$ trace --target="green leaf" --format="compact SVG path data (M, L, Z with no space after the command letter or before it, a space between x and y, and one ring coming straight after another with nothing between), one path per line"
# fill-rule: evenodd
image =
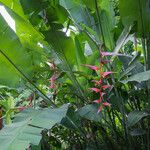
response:
M68 106L70 105L66 104L62 106L62 107L54 109L50 109L50 108L38 110L32 109L27 109L16 115L13 124L9 126L5 126L0 132L0 146L1 144L0 150L24 150L28 147L30 143L34 145L38 145L41 139L41 131L46 128L47 129L51 129L56 123L60 123L61 121L66 115L68 108Z
M105 42L106 45L109 50L113 50L115 46L114 41L114 35L113 30L115 27L115 14L113 9L112 2L111 2L108 0L102 0L100 3L100 16L102 28L104 34L104 38Z
M23 48L17 36L16 35L10 28L5 21L1 15L0 17L0 34L1 32L0 41L0 50L8 56L11 61L23 71L29 78L30 75L30 79L32 76L33 66L31 56L24 47ZM0 54L0 84L6 85L12 87L14 87L18 85L21 81L21 77L19 73L17 71L4 56L1 52Z
M136 110L130 113L129 114L127 120L127 126L129 127L134 125L140 121L143 117L146 117L150 115L146 112L144 111L138 111Z
M76 48L75 50L76 54L76 58L78 70L82 70L83 68L84 67L80 65L87 63L86 62L86 59L84 55L84 49L80 42L80 39L77 35L74 40L75 40L75 44Z
M75 111L73 107L70 107L68 110L66 117L63 119L62 118L61 124L66 127L72 130L76 130L75 129L79 130L80 127L81 129L81 119L77 112Z
M131 134L129 135L134 136L140 136L146 134L146 131L141 129L135 129L129 133Z
M120 10L120 12L123 24L126 26L126 25L130 25L136 22L137 22L137 30L139 34L144 33L142 34L146 33L145 34L149 32L150 32L150 25L149 27L150 21L150 15L149 0L120 0L119 6Z
M0 0L0 2L4 4L11 9L17 14L22 17L22 18L26 20L27 19L25 15L24 14L23 10L20 4L20 1L18 0L6 0L8 1L4 0Z
M134 69L138 71L140 71L140 68L144 67L142 65L142 64L139 63L138 60L140 58L141 54L140 52L137 52L135 56L131 59L130 57L127 56L127 60L128 58L130 59L128 60L129 62L126 62L127 66L125 70L125 71L122 72L120 76L120 79L124 77L124 76L130 74L128 73L134 74L132 73Z
M131 30L131 27L133 26L126 26L123 30L118 39L117 40L116 45L113 51L116 53L118 53L122 46L128 42L130 40L126 40L129 39L130 35L129 34Z
M84 6L80 4L82 3L77 2L74 0L60 0L60 5L64 7L68 12L72 20L77 26L83 24L87 25L89 27L94 28L95 26L95 22L93 18L90 14L88 10L84 7L82 7Z
M57 55L59 55L60 60L66 59L69 64L72 65L74 62L75 64L75 46L73 40L69 37L66 36L64 32L58 31L56 29L52 29L52 30L44 32L43 34L45 35L45 39L54 49ZM65 69L65 66L64 67Z
M121 81L121 82L125 84L126 83L127 83L131 81L135 81L139 82L146 81L150 79L150 70L148 71L142 72L129 77L129 78L126 79Z
M78 110L78 112L80 116L89 120L98 122L101 121L102 117L102 116L101 112L100 114L96 113L98 112L98 107L95 105L90 104L92 105L87 105Z

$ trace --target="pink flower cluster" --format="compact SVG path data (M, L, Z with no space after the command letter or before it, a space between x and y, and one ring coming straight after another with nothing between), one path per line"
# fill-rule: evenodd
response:
M56 70L57 68L54 62L49 62L49 67L50 65L51 70L54 70L54 73L49 80L50 84L49 88L52 89L56 89L57 85L56 87L56 81L59 76L59 75Z
M58 77L55 73L53 76L52 74L52 77L48 80L50 81L50 85L49 88L54 89L56 88L56 83L55 82Z
M90 90L95 91L93 92L99 93L99 99L92 101L98 104L100 104L100 106L98 110L98 113L102 110L104 106L109 106L110 108L111 104L106 101L104 101L103 97L106 93L105 94L105 90L112 87L111 85L105 85L103 82L106 77L113 73L114 72L109 71L105 72L103 72L103 66L109 62L110 62L109 60L105 60L104 57L106 56L110 56L115 55L115 53L105 52L100 52L100 66L98 67L99 66L84 65L85 66L97 72L99 71L100 73L100 78L99 80L95 80L91 81L94 82L96 87L90 88ZM98 89L97 87L98 85Z

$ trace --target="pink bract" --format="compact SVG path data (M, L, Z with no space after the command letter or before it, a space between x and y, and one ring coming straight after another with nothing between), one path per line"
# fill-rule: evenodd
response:
M111 85L104 85L103 84L102 89L105 90L112 87Z
M98 113L102 110L103 106L102 104L99 108L97 113Z
M96 103L100 103L101 101L101 99L97 99L99 100L95 100L92 102Z
M110 108L111 104L107 102L103 102L102 105L105 106L109 106Z
M88 67L93 70L97 71L101 69L100 68L96 66L89 65L85 64L84 66Z
M103 78L104 78L110 74L114 73L110 71L107 72L102 72L101 74Z
M100 89L96 88L91 88L89 89L97 93L100 92Z

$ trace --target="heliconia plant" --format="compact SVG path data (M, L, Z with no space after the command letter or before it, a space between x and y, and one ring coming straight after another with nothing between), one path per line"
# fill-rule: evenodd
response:
M105 90L112 87L112 85L110 85L104 84L105 77L106 79L107 77L108 76L114 72L110 71L103 71L104 69L103 70L104 65L110 62L110 60L105 60L104 57L107 56L111 56L116 55L116 53L106 52L100 52L100 65L98 66L94 66L86 64L84 66L88 67L88 68L93 70L97 72L99 71L100 79L98 80L92 80L92 82L94 82L96 87L93 87L89 89L97 93L99 93L99 99L93 101L93 102L98 104L100 105L98 111L98 113L102 110L104 106L106 106L110 107L112 105L109 102L105 101L103 97L106 93L105 94Z
M54 70L54 74L51 76L49 80L50 84L49 88L52 89L56 89L57 85L56 87L56 81L59 76L58 72L56 70L57 68L54 62L49 62L48 64L51 70Z
M49 88L54 89L56 88L56 83L55 82L57 78L57 75L56 74L52 75L52 77L48 80L50 81L50 85Z

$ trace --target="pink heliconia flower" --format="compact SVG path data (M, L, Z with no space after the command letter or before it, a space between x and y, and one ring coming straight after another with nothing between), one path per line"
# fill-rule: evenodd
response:
M100 99L102 99L102 98L106 93L100 91Z
M32 106L33 96L33 94L32 94L28 97L29 105L30 106Z
M96 88L91 88L89 89L97 93L100 92L100 89Z
M95 103L100 103L102 99L99 99L97 100L92 101Z
M99 93L99 97L98 99L93 101L95 103L100 104L100 106L97 113L98 113L102 110L104 106L109 106L110 108L111 104L105 101L104 102L103 96L107 93L102 92L107 89L113 87L110 85L103 85L103 82L105 78L106 77L111 74L115 72L109 71L103 72L103 68L101 67L105 66L103 65L108 63L112 61L108 60L105 60L103 59L105 55L106 56L121 55L121 54L109 52L99 52L101 53L100 56L100 64L98 68L97 66L85 65L87 64L83 65L93 70L98 71L99 69L100 73L100 79L98 80L93 80L91 81L95 83L95 86L99 86L99 88L94 87L89 89L97 93Z
M97 100L95 100L92 102L99 103L102 101L103 97L103 95L107 94L103 92L100 92L100 98Z
M50 79L50 81L51 85L49 87L52 89L56 88L56 86L55 82L58 77L58 76L54 74Z
M110 108L111 104L107 102L103 102L102 105L105 106L109 106Z
M55 82L55 81L57 78L58 77L54 74L50 79L50 82Z
M52 69L56 69L56 66L54 62L49 61L48 63L47 61L48 66Z
M102 89L105 90L112 87L111 85L104 85L103 84Z
M110 71L107 72L102 72L101 74L103 78L104 78L110 74L114 73Z
M54 89L56 88L56 84L55 83L51 83L51 86L50 84L49 88Z
M93 70L97 71L101 69L100 68L96 66L88 65L85 64L84 66L88 67Z
M98 113L102 110L103 106L102 104L99 108L97 113Z
M98 113L102 110L103 106L107 106L110 107L111 105L111 104L107 102L103 102L101 106L99 108L97 113Z
M96 86L99 85L103 84L102 83L101 79L100 81L94 80L91 81L94 82Z

